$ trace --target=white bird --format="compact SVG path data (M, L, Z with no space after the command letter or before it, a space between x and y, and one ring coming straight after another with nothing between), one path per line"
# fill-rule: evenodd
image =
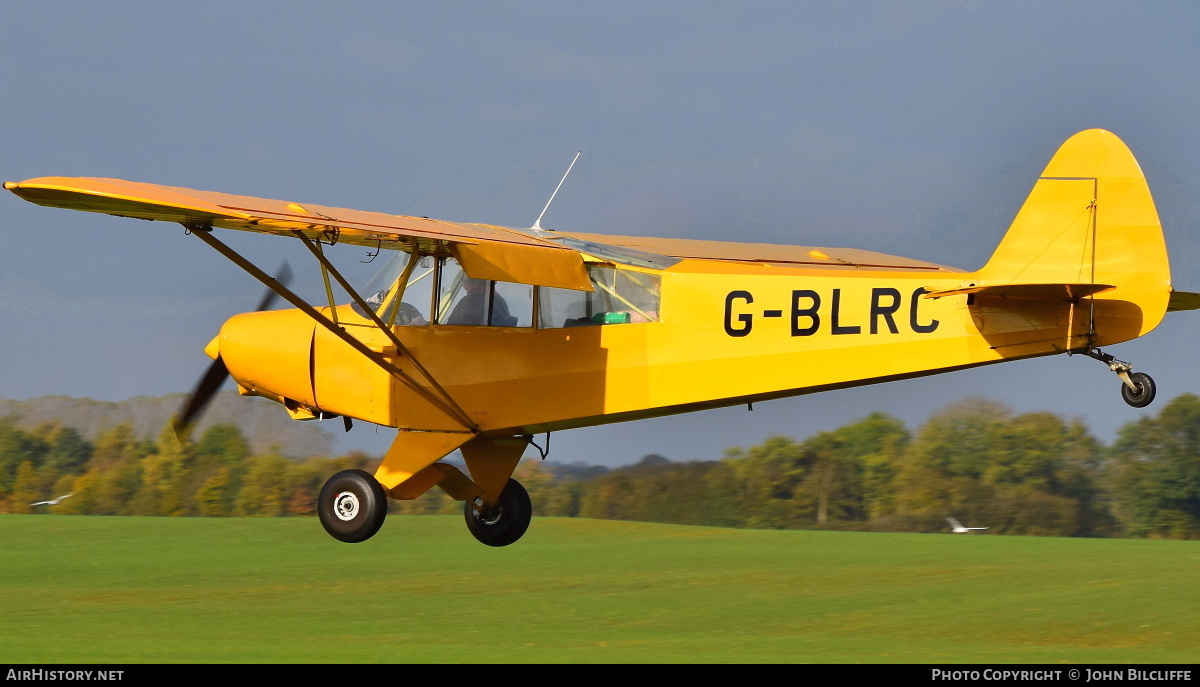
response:
M965 527L955 519L952 517L947 516L947 520L950 524L954 533L966 533L973 530L986 530L986 527Z
M41 501L30 504L36 506L39 505L56 505L66 498L74 495L72 494L65 494L67 495L62 495L52 500L46 501Z

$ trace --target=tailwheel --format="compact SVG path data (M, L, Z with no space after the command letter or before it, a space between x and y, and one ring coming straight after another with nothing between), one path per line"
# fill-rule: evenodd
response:
M331 477L322 488L318 498L317 511L321 524L330 535L343 542L354 543L365 541L374 535L382 526L387 510L387 498L382 487L374 477L361 470L344 470Z
M1117 359L1112 355L1104 353L1099 348L1090 348L1082 351L1085 355L1103 362L1122 380L1121 394L1124 401L1129 405L1136 408L1143 408L1151 404L1155 397L1155 384L1152 378L1144 373L1132 372L1132 364Z
M1154 400L1156 389L1153 379L1145 373L1128 373L1128 384L1123 380L1121 387L1121 394L1124 401L1129 405L1136 408L1143 408L1149 405Z
M510 479L496 504L490 506L484 506L476 500L468 500L465 505L464 513L467 526L473 536L480 542L489 546L500 547L509 545L520 539L526 531L531 521L532 509L530 498L525 488L514 479Z

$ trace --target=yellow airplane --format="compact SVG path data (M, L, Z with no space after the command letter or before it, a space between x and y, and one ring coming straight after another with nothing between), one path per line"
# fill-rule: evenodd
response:
M222 380L231 375L240 393L274 399L296 419L351 417L400 430L373 475L353 469L330 477L319 495L317 512L326 531L343 542L362 542L379 531L389 499L414 499L435 486L464 503L466 525L479 542L507 546L524 535L533 513L526 490L511 477L522 455L538 435L555 431L667 415L928 375L1061 352L1098 358L1120 377L1122 398L1133 407L1146 407L1156 393L1152 378L1099 349L1149 333L1168 311L1200 308L1200 294L1173 291L1162 230L1145 178L1126 144L1106 130L1087 130L1072 137L1054 155L988 263L975 272L861 250L586 234L513 228L375 213L108 179L44 177L3 186L33 204L178 223L266 285L295 308L238 314L227 321L205 351L215 362L178 422L184 432ZM298 238L311 252L323 276L328 303L311 305L219 240L214 227ZM391 250L392 257L364 288L353 288L327 258L324 247L339 243ZM458 449L470 475L440 460ZM350 304L336 302L334 281L350 296Z

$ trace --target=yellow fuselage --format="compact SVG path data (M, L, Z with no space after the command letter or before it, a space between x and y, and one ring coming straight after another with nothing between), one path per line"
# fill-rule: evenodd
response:
M1145 294L1154 307L1145 310L1132 302L1099 296L1077 300L1015 299L976 294L926 298L925 293L969 286L976 273L843 267L805 268L685 260L662 272L661 322L548 329L438 325L395 327L398 337L485 434L527 434L663 415L929 374L1127 340L1148 331L1159 322L1169 287L1157 284ZM403 429L463 431L462 425L297 310L236 315L222 329L219 352L242 389L284 402L301 418L323 411ZM396 353L384 333L347 307L338 307L337 319L348 331L402 369L412 370L412 363ZM1089 338L1089 321L1100 323Z

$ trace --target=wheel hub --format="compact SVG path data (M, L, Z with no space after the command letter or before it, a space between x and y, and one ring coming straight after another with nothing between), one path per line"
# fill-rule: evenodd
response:
M476 504L474 511L476 521L488 526L496 525L502 519L503 509L498 503L490 507L484 507Z
M336 495L334 501L334 513L337 518L342 521L351 521L358 515L360 508L360 502L358 496L352 492L345 491Z

